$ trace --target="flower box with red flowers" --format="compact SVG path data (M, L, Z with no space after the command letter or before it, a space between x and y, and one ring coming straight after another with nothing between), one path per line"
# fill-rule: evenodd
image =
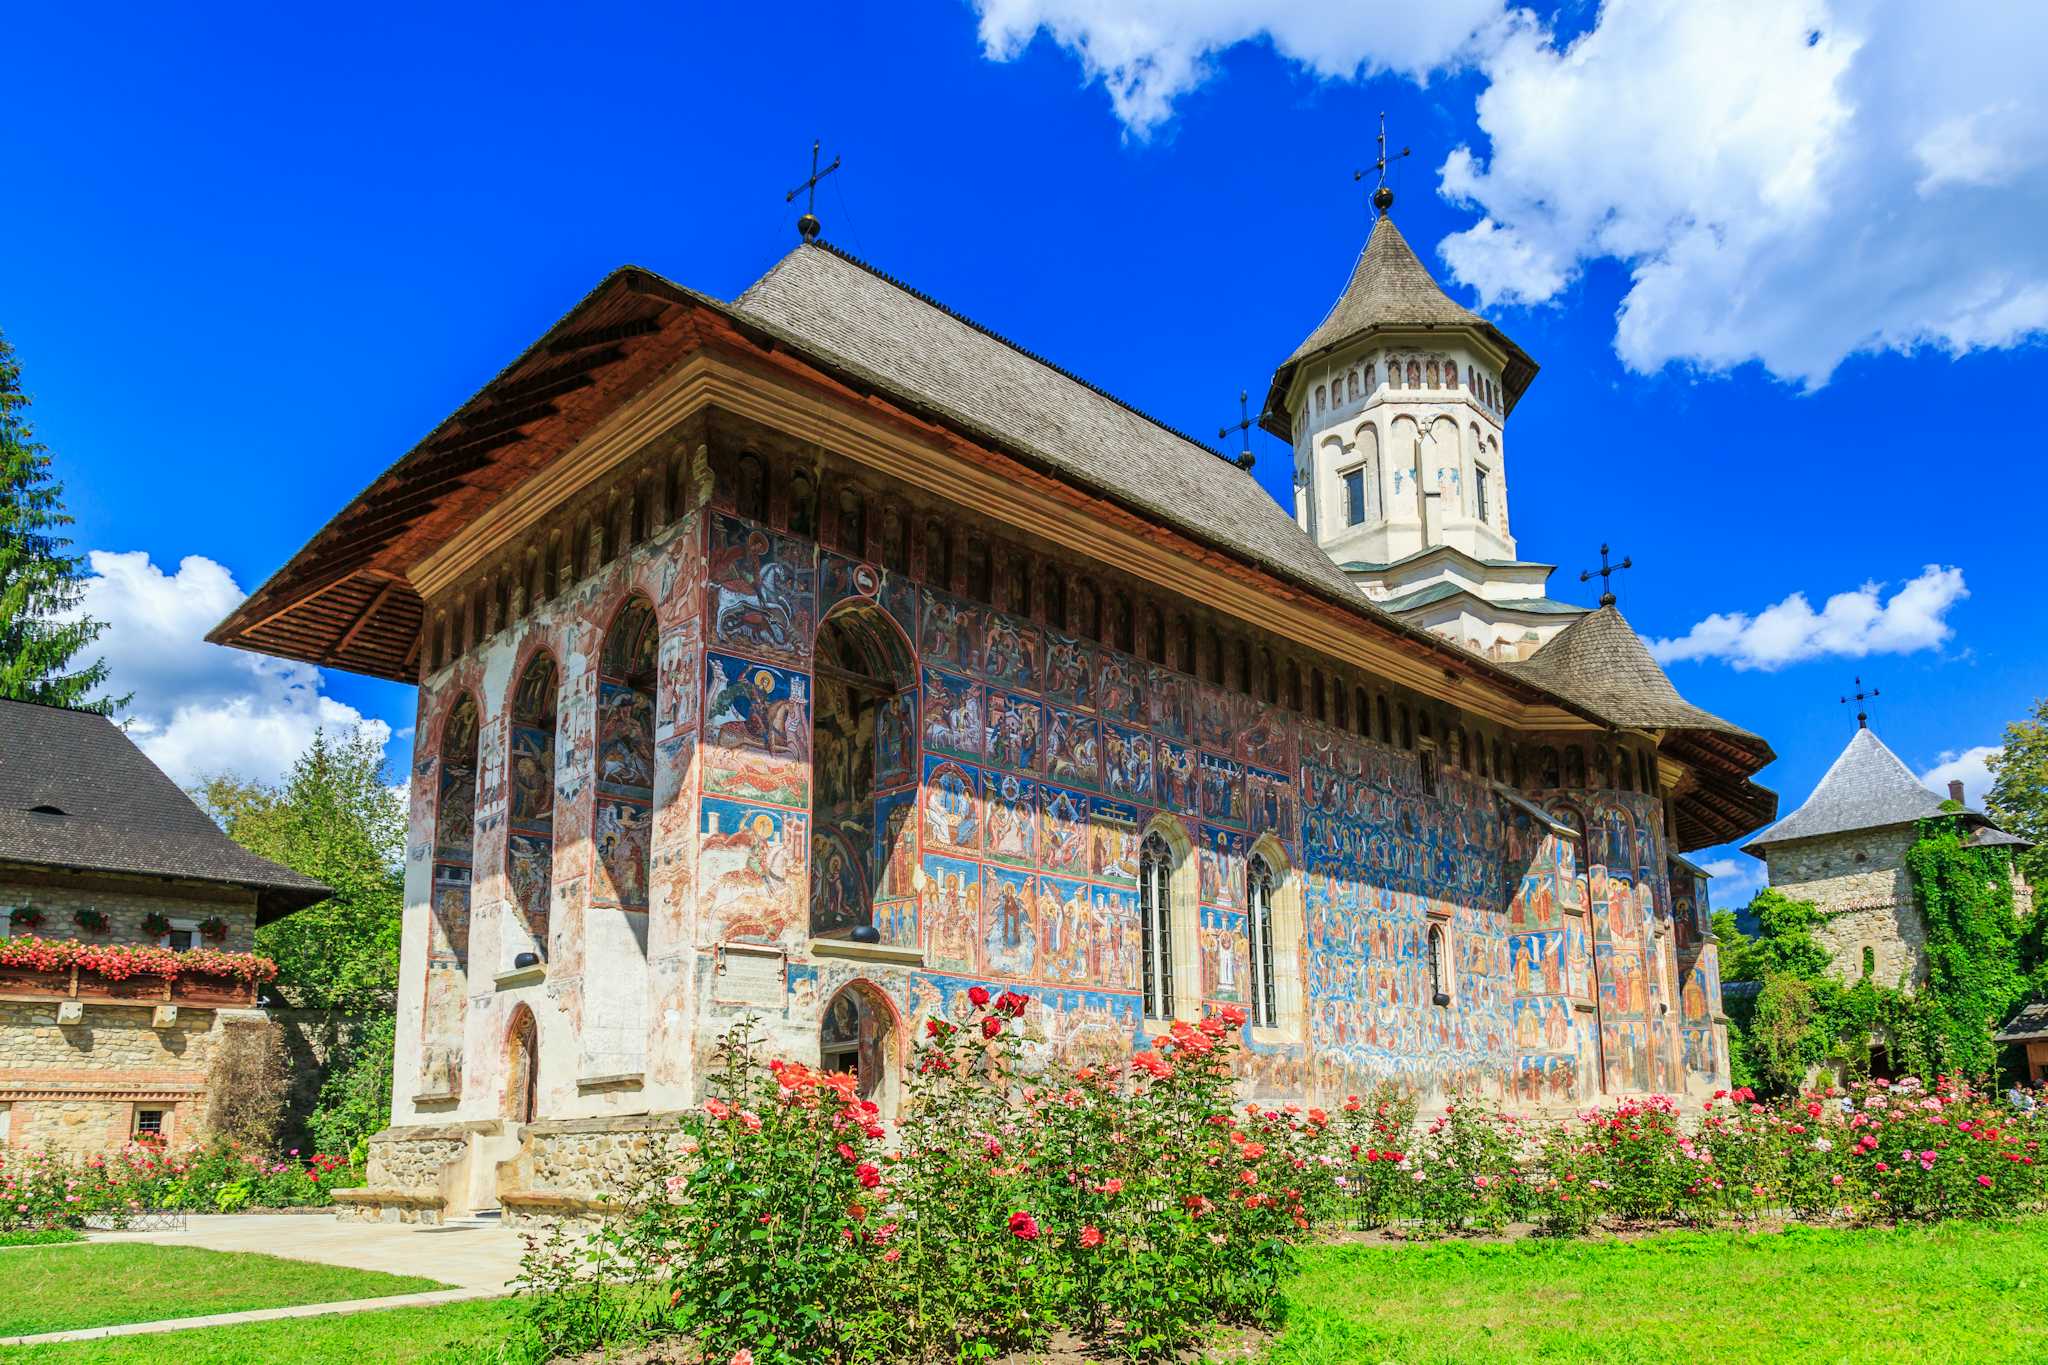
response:
M87 943L26 937L0 940L0 994L41 997L57 996L117 1000L188 1002L194 1004L246 1004L254 1002L257 986L276 977L276 965L265 957L204 947L180 951L153 945Z

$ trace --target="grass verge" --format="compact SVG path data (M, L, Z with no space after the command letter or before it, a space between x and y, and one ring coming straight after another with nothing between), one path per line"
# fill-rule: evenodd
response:
M141 1243L87 1243L7 1259L5 1293L0 1295L0 1337L293 1305L413 1293L447 1287L432 1280L267 1256Z
M2048 1360L2048 1219L2004 1224L1847 1231L1794 1229L1778 1234L1670 1233L1633 1241L1448 1243L1424 1247L1327 1247L1311 1250L1287 1287L1288 1321L1266 1356L1271 1365L1498 1360L1637 1362L1688 1360L1724 1362Z
M27 1246L59 1245L84 1241L84 1235L75 1229L54 1227L50 1228L20 1229L0 1232L0 1248Z
M499 1299L204 1328L29 1347L0 1348L0 1362L45 1365L160 1365L167 1360L183 1365L268 1365L286 1361L301 1365L491 1365L498 1357L498 1344L518 1329L512 1302Z

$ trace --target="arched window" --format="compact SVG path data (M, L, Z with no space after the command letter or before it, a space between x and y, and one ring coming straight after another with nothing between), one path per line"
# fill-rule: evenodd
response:
M1154 663L1165 664L1165 629L1162 615L1156 604L1148 602L1144 605L1145 623L1142 642L1144 657Z
M554 875L554 837L553 826L559 677L554 658L542 652L533 658L522 673L512 695L505 863L507 883L525 935L504 934L504 968L517 970L519 953L529 950L544 960L548 956L550 899Z
M738 458L736 475L735 508L739 515L759 522L767 520L767 485L762 463L758 455L747 451Z
M838 499L834 541L837 548L856 558L866 558L866 530L865 503L858 490L850 487L841 489Z
M1417 388L1421 386L1422 374L1422 369L1418 360L1411 358L1406 363L1406 385L1410 388Z
M1457 365L1454 359L1446 357L1443 362L1443 384L1446 389L1455 390L1458 386L1458 372Z
M1433 924L1428 928L1427 943L1427 962L1432 991L1432 1003L1438 1006L1447 1006L1450 1002L1447 980L1446 943L1442 926Z
M1091 579L1077 579L1075 591L1076 629L1084 638L1100 642L1104 639L1100 594Z
M1355 401L1360 397L1359 376L1357 369L1353 368L1347 374L1347 399Z
M1155 831L1147 834L1141 844L1139 874L1140 916L1140 948L1144 1011L1147 1018L1169 1019L1175 1016L1175 901L1174 874L1176 858L1165 838Z
M1555 747L1546 745L1541 748L1538 757L1538 774L1541 785L1548 790L1562 786L1559 754Z
M1466 386L1469 392L1476 389L1476 373L1473 367L1468 365L1466 368Z
M1273 938L1274 933L1273 912L1275 876L1263 856L1255 855L1248 862L1247 926L1251 972L1251 1019L1255 1026L1271 1028L1278 1025L1278 1009L1275 982Z
M1223 648L1220 634L1213 625L1206 628L1204 634L1205 659L1206 667L1203 674L1207 681L1220 687L1224 679L1224 669Z
M1310 674L1311 713L1317 722L1324 722L1327 718L1327 706L1323 675L1320 668L1312 668Z
M1286 665L1285 705L1294 712L1301 713L1303 709L1302 677L1298 664L1291 660Z
M1440 387L1439 374L1439 361L1433 357L1426 362L1426 386L1432 389Z
M1394 739L1393 731L1390 721L1390 709L1387 697L1383 694L1376 698L1376 737L1382 744L1392 744Z
M1184 615L1177 618L1176 627L1176 640L1178 657L1173 666L1183 673L1194 675L1197 670L1195 629L1192 619Z
M1324 411L1326 404L1326 386L1319 384L1315 390L1315 408L1318 413Z
M1371 729L1370 703L1366 691L1362 687L1354 689L1352 719L1354 732L1362 737L1370 737Z
M634 595L619 609L605 638L600 659L597 708L595 811L592 827L597 856L590 903L643 913L649 908L655 745L657 620L646 598Z
M1603 745L1595 750L1595 769L1596 785L1604 789L1613 787L1614 766L1612 752Z

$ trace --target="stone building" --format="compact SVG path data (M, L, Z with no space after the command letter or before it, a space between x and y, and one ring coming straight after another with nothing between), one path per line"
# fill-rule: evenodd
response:
M1884 985L1910 988L1926 980L1926 923L1905 861L1921 820L1944 813L1943 799L1920 782L1859 718L1859 728L1804 804L1747 845L1744 851L1766 861L1770 885L1792 899L1813 902L1824 918L1815 936L1833 954L1832 971L1846 982L1868 977ZM2024 841L2003 832L1979 812L1960 811L1969 841L1983 847L2024 847ZM2031 914L2031 892L2014 859L2006 861L2017 915ZM1953 782L1949 798L1961 807L1962 784Z
M325 898L327 887L236 845L109 719L90 713L0 699L0 940L79 941L93 949L148 945L199 952L200 967L217 954L248 955L257 926ZM50 970L0 957L0 1147L96 1151L148 1133L180 1145L202 1137L210 1068L233 1028L265 1022L253 980L186 967L171 977L146 972L123 976L89 965Z
M1167 1025L1231 1002L1248 1009L1246 1083L1261 1095L1333 1097L1395 1079L1437 1103L1461 1090L1528 1107L1568 1108L1611 1093L1709 1090L1726 1080L1725 1028L1702 881L1675 854L1740 836L1773 816L1777 801L1750 779L1772 754L1763 739L1683 702L1614 608L1574 613L1532 658L1446 639L1383 607L1244 468L861 262L810 236L735 301L723 302L630 267L616 272L353 502L213 634L216 640L419 686L395 1107L355 1206L374 1216L429 1220L470 1207L570 1210L601 1193L597 1172L701 1095L718 1038L750 1015L778 1052L847 1067L887 1110L926 1018L962 1012L969 986L992 981L1026 993L1028 1057L1117 1058ZM1377 556L1459 547L1458 572L1511 572L1497 424L1535 370L1489 323L1410 312L1420 266L1383 219L1338 312L1282 370L1263 420L1288 438L1329 427L1331 375L1367 420L1395 423L1423 393L1480 444ZM1334 461L1303 503L1317 528L1351 467ZM1407 260L1385 299L1372 263L1397 250Z

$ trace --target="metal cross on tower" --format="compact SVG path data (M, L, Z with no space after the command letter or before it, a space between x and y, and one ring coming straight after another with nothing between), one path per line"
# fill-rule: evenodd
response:
M818 184L826 176L840 168L841 160L836 154L831 163L821 170L818 165L821 142L814 140L811 162L811 175L786 195L785 203L792 203L799 192L807 194L807 210L798 220L798 228L801 238L806 242L815 241L821 232L821 223L815 214L815 195Z
M1379 117L1380 126L1377 140L1378 156L1371 170L1377 174L1377 186L1371 197L1371 201L1379 215L1384 216L1393 203L1393 192L1386 186L1386 174L1390 161L1408 157L1412 150L1404 145L1392 158L1388 157L1385 130L1386 117L1383 110ZM1354 182L1361 182L1368 171L1361 170L1354 172Z
M1841 704L1847 704L1853 700L1860 706L1857 715L1859 729L1867 729L1868 714L1861 704L1867 700L1881 696L1879 688L1873 687L1865 691L1859 675L1853 678L1853 684L1856 689L1852 696L1844 696L1840 698Z
M1249 432L1253 425L1248 413L1248 391L1241 390L1240 395L1241 421L1237 424L1229 425L1219 428L1218 440L1226 440L1233 429L1243 434L1244 448L1234 459L1238 467L1247 471L1251 470L1254 464L1254 456L1249 443Z
M1632 558L1626 557L1617 565L1609 565L1610 546L1604 542L1600 547L1601 567L1597 570L1582 571L1581 582L1588 582L1597 574L1603 582L1603 591L1598 603L1602 607L1614 606L1617 600L1612 590L1611 578L1613 574L1632 567Z

